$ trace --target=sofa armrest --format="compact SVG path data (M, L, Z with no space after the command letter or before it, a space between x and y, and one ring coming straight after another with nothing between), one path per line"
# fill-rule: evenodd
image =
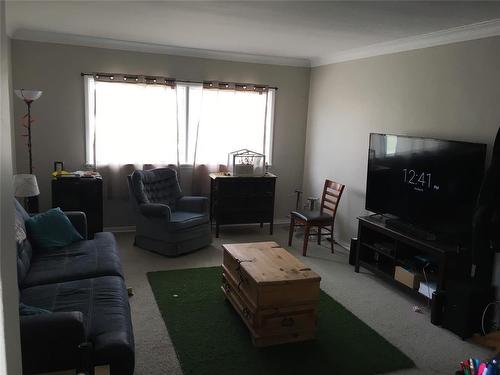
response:
M84 359L80 345L86 342L86 336L82 312L57 312L55 313L25 316L20 316L21 350L22 348L23 369L25 373L35 373L53 371L61 369L74 368L81 367Z
M93 339L94 356L97 361L109 364L111 368L112 373L123 374L134 374L135 354L135 350L132 332L123 330L124 331L118 331L103 333Z
M84 239L88 239L87 222L86 215L84 212L78 211L64 211L65 214L76 229Z
M169 220L170 222L171 211L169 206L164 204L156 203L144 203L139 205L139 209L142 215L149 217L162 218L166 218L168 222Z
M201 196L183 196L177 200L176 205L177 210L182 211L201 213L204 213L208 211L208 198Z

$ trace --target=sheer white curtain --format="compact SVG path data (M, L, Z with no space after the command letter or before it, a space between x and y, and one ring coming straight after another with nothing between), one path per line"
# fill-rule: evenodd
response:
M177 119L177 94L176 89L169 86L125 83L115 83L95 81L92 77L86 77L87 143L87 163L94 164L103 176L105 187L105 194L108 199L126 199L128 195L126 176L136 169L145 169L167 165L177 165L178 124Z
M240 91L223 89L205 89L200 85L192 85L187 87L188 105L186 122L187 127L185 145L181 154L185 156L182 163L193 165L192 184L192 193L203 195L209 195L209 182L208 173L225 169L228 159L228 153L241 149L248 149L266 154L267 162L271 161L275 90L273 89L263 92ZM184 146L184 142L180 142L180 148Z
M95 162L97 166L156 163L160 164L177 163L177 105L176 90L166 86L157 86L141 84L95 82Z
M272 90L263 93L229 90L204 89L199 96L200 117L197 144L193 161L197 164L206 164L212 168L219 165L226 165L228 153L240 149L248 149L265 154L270 162L272 127L271 123L274 98L274 91Z
M127 196L126 176L136 169L145 169L167 165L178 167L181 184L189 187L187 192L208 193L208 173L226 164L228 152L244 148L266 154L267 161L271 162L272 140L275 89L258 92L217 89L204 89L202 84L179 83L173 88L169 86L135 83L102 82L85 76L87 163L94 164L103 175L108 199L123 198Z

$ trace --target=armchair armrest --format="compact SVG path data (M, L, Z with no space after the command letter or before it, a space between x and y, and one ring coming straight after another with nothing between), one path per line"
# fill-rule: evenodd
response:
M84 212L78 211L64 211L65 214L76 229L84 239L88 239L87 224L86 214Z
M176 205L177 210L182 211L201 213L208 212L208 198L200 196L183 196L177 200Z
M23 356L23 370L27 373L35 373L53 371L61 369L81 367L83 359L82 352L80 345L86 341L86 336L82 312L57 312L55 313L25 316L20 316L20 322L21 344Z
M139 205L139 209L141 213L145 216L149 217L166 218L168 222L169 220L170 222L171 211L169 206L164 204L156 203L144 203Z

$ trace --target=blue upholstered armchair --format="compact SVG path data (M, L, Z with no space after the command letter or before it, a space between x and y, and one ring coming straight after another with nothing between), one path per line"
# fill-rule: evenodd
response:
M208 201L207 197L183 196L177 178L176 170L168 168L159 168L154 170L144 171L136 171L128 177L128 181L131 199L136 216L136 228L135 245L142 248L160 253L167 256L176 256L196 250L211 244L211 231L208 213Z

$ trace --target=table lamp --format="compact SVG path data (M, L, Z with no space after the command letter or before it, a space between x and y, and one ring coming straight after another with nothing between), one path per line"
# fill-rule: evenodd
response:
M24 198L24 207L28 213L34 213L38 212L38 200L29 199L38 196L40 193L37 182L36 176L32 174L15 174L14 177L14 196L20 198Z

